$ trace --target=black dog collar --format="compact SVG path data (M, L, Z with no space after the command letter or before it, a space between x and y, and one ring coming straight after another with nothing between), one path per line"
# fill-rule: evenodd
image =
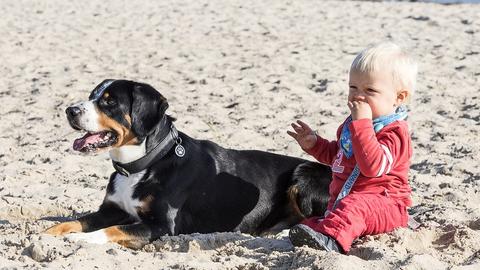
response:
M181 144L181 138L178 136L178 132L172 123L170 127L170 131L161 142L156 145L153 150L148 153L143 157L129 163L121 163L112 161L114 167L117 172L125 176L128 176L132 174L137 173L147 168L154 162L164 157L172 148L176 143L175 152L178 157L183 157L185 153L185 150Z

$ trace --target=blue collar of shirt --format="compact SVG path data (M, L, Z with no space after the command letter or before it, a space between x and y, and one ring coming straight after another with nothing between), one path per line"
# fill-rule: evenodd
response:
M394 122L399 120L403 120L407 118L407 111L405 106L399 106L393 114L383 116L373 119L373 126L376 134L377 133L386 126ZM345 122L343 126L340 138L340 144L341 148L345 155L349 158L353 155L353 150L351 138L351 133L348 126L352 120L352 118L350 115Z

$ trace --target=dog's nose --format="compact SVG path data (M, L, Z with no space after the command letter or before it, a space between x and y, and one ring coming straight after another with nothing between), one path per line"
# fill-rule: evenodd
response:
M66 113L68 117L74 117L80 114L81 113L81 109L78 107L69 107L66 109Z

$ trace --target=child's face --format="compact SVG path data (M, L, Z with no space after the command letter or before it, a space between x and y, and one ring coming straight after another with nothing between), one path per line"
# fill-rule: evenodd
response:
M374 119L378 117L394 113L397 106L401 104L404 100L401 96L399 100L399 92L391 76L385 72L381 71L370 73L365 73L352 70L349 77L349 90L348 101L362 101L368 103L372 111L372 118Z

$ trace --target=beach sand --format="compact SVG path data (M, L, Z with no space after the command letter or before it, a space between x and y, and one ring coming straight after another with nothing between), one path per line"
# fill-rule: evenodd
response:
M19 0L2 2L0 25L1 78L0 83L0 269L304 269L480 269L480 133L480 5L443 5L428 3L405 3L248 0L236 1L206 0L174 1L45 1ZM293 249L286 236L287 232L263 238L237 233L196 234L162 238L140 250L129 250L114 244L100 245L70 242L66 239L41 234L44 229L58 222L68 220L96 210L103 198L108 178L113 169L107 153L92 156L82 155L72 150L73 140L81 135L69 127L63 112L68 105L87 98L94 86L106 78L124 78L149 83L167 97L170 104L169 113L178 119L175 127L195 138L212 140L228 148L263 150L310 159L285 132L293 120L302 119L315 127L322 136L332 139L339 124L349 113L346 105L348 68L356 53L369 44L389 38L408 48L420 65L417 90L410 105L409 125L411 129L414 151L410 175L414 204L409 213L422 225L417 229L400 229L388 234L365 237L355 242L349 256L303 248Z

